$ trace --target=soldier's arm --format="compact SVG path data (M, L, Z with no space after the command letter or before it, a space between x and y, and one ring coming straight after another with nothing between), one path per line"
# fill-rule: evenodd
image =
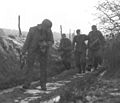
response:
M32 29L30 28L28 33L24 44L22 48L22 53L24 53L28 50L32 37Z
M51 28L48 32L49 34L48 41L48 45L51 46L54 44L54 40L52 31Z
M87 35L85 35L85 40L89 40L89 36Z

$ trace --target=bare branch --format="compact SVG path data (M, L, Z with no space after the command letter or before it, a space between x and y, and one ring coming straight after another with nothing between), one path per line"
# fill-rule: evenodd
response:
M111 30L109 31L114 30L114 31L120 29L120 4L119 6L120 2L119 0L116 0L112 1L106 0L104 2L97 4L99 5L95 7L97 11L98 10L99 11L99 15L98 18L100 21L100 26L101 24L104 28L105 29L109 30Z

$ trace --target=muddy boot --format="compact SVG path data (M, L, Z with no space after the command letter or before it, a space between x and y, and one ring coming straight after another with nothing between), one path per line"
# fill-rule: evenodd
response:
M66 69L69 70L71 69L71 64L69 63L67 63Z
M90 72L92 71L92 65L87 65L86 68L87 71Z
M30 88L30 84L25 84L21 87L24 89L29 89Z
M47 90L46 85L47 84L41 84L41 90L46 91Z
M94 70L95 72L98 68L98 64L94 65Z

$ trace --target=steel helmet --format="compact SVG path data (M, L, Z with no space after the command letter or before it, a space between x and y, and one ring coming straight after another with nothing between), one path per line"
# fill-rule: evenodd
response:
M44 27L51 28L52 26L52 22L50 20L46 19L45 18L42 22L42 24Z

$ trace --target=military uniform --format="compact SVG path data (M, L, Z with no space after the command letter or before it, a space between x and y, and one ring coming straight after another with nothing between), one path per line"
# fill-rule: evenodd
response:
M86 60L86 53L87 45L85 43L86 40L88 40L88 36L84 35L85 34L81 34L76 36L75 36L73 40L73 46L75 49L75 57L76 67L79 68L79 73L85 72ZM76 47L75 45L76 42Z
M60 45L59 50L61 53L61 55L62 61L64 65L67 70L71 68L71 54L72 48L72 44L70 40L71 39L66 38L62 38L60 42Z
M54 43L53 36L51 29L42 29L42 27L43 26L39 25L39 30L37 26L33 27L30 28L25 42L23 47L22 50L23 53L27 52L27 57L25 69L26 69L25 76L26 74L27 78L25 82L23 87L25 88L29 88L30 84L30 83L32 79L33 66L37 55L38 59L39 63L40 61L40 80L41 88L44 89L46 88L47 76L47 68L48 54L50 41L52 45L53 41Z
M93 69L97 69L98 65L98 64L102 64L102 51L103 49L102 48L105 42L105 40L102 34L99 30L97 30L89 32L88 36L89 38L88 43L88 47L89 47L88 51L89 65L91 65L95 68Z

